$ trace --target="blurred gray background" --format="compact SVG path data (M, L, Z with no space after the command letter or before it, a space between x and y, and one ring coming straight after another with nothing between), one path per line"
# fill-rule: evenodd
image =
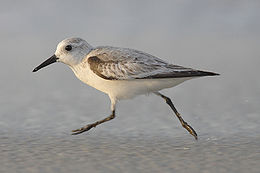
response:
M1 1L0 10L0 40L1 60L0 77L1 81L0 100L0 172L149 172L260 172L260 127L260 82L259 78L260 52L260 1L231 0L209 1L176 0L172 1L118 1L98 1ZM121 101L118 106L116 119L78 136L71 136L69 131L103 118L110 113L110 102L106 95L80 82L69 68L62 64L54 64L35 73L31 70L53 54L58 43L66 37L82 37L94 46L107 45L133 48L147 52L175 64L220 73L219 77L207 77L188 81L172 89L164 90L163 93L171 98L184 119L192 125L198 134L199 140L195 141L181 126L174 114L161 98L153 95L137 97L133 100Z

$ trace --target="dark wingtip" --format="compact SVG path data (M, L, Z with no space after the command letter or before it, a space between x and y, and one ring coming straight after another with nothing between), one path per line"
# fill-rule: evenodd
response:
M34 68L32 72L37 72L38 70L38 68L35 68L35 70Z
M212 72L203 72L208 76L215 76L220 75L220 74Z
M220 75L220 74L213 72L207 71L203 71L199 70L194 72L194 76L215 76Z

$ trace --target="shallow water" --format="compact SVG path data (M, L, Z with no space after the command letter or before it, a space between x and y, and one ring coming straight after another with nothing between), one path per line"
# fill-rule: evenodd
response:
M260 172L260 152L260 82L259 78L260 32L260 2L253 1L195 1L166 1L162 3L155 1L98 1L92 2L84 1L70 2L56 1L1 3L0 10L1 27L0 32L1 63L0 74L1 83L0 98L0 172L110 172L211 172ZM71 136L71 130L101 119L110 114L110 103L106 95L79 82L70 69L61 64L55 64L45 68L36 73L31 72L35 67L54 53L56 45L60 40L73 36L80 36L93 45L106 45L128 47L144 51L176 64L221 73L219 77L207 77L188 81L174 88L162 92L171 98L184 119L197 131L199 140L197 141L183 129L174 114L161 98L154 95L136 97L132 100L119 102L115 119L99 126L87 133L75 136Z

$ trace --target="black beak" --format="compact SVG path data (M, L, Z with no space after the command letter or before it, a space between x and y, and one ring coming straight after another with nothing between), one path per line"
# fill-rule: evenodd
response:
M35 72L46 66L51 64L57 62L58 57L57 59L56 55L54 55L52 56L48 59L35 68L32 72Z

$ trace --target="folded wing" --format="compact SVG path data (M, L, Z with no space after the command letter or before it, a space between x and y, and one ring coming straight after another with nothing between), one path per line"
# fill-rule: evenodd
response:
M87 61L90 65L90 69L97 75L102 78L109 80L121 80L144 79L172 78L194 77L205 76L219 75L215 73L197 70L176 65L170 64L156 57L146 53L139 51L131 49L124 48L106 47L98 47L90 52L87 57Z

